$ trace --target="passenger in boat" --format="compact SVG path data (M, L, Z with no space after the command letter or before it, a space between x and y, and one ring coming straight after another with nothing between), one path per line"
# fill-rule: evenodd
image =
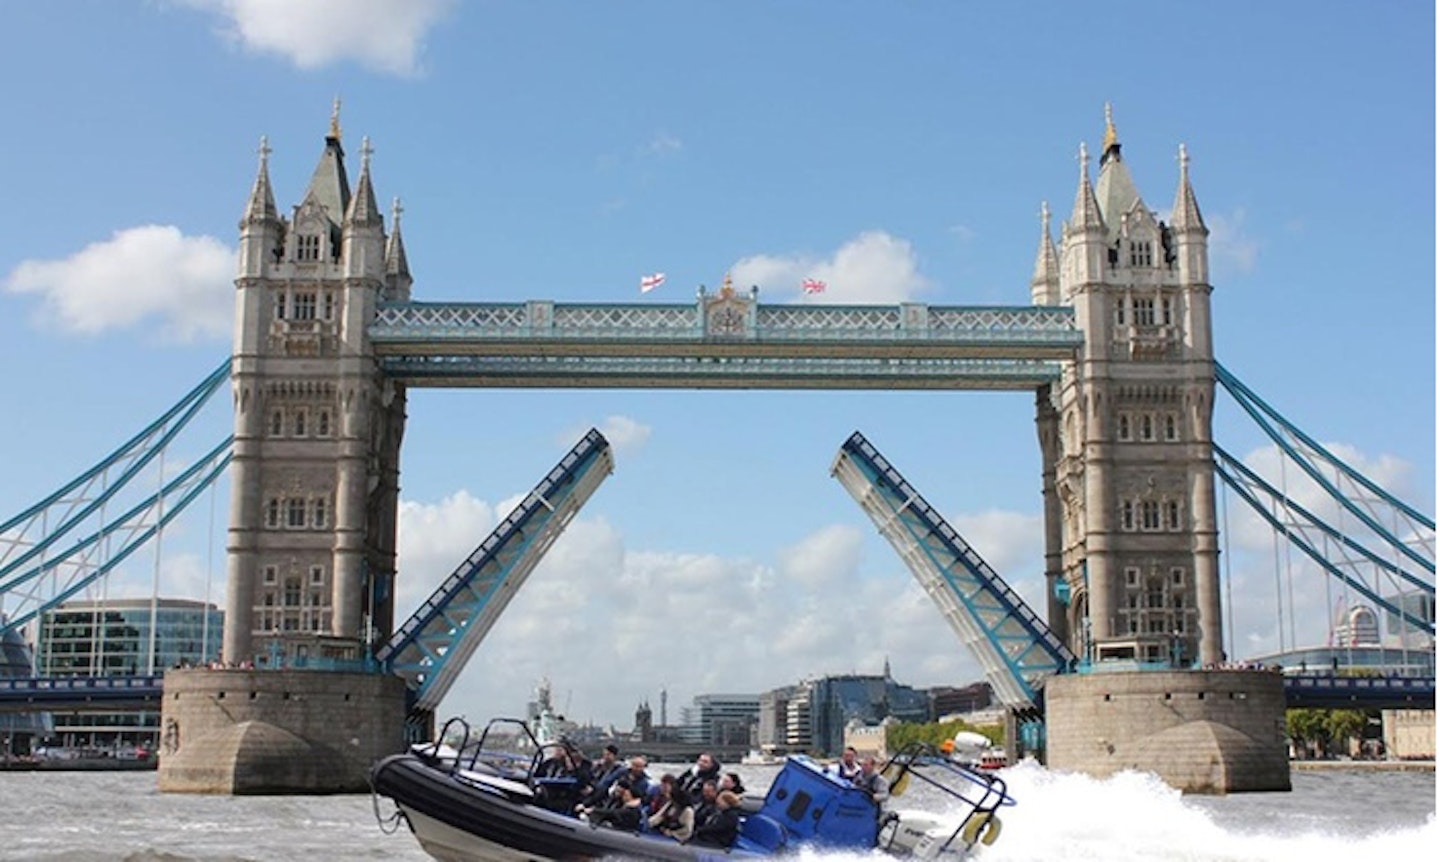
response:
M859 776L853 784L869 793L876 805L882 808L889 797L890 784L888 780L878 769L878 763L876 757L868 756L863 759Z
M588 821L595 824L630 831L639 831L643 821L643 815L640 797L636 793L628 780L621 778L615 783L616 793L606 806L587 811L585 815Z
M730 848L738 837L741 810L739 797L731 791L723 791L718 794L716 805L716 813L702 824L695 827L690 843L721 848Z
M855 784L861 773L861 767L857 760L857 750L852 746L847 746L842 753L841 759L831 768L831 773L843 780Z
M592 780L583 787L577 809L581 806L597 806L605 799L615 781L626 772L627 766L619 757L619 749L614 743L606 745L599 760L592 763L591 772Z
M743 797L745 790L743 783L739 775L733 772L723 773L719 781L718 789L721 791L730 791L734 793L739 797Z
M707 780L701 784L701 792L699 801L695 804L694 821L695 827L699 827L715 815L718 809L718 795L719 791L717 782L713 780Z
M670 776L664 776L661 781L661 789L658 795L663 801L661 807L650 816L647 822L651 830L667 836L682 843L690 839L694 829L694 811L689 802L688 794ZM666 783L665 778L671 778L670 782Z
M653 779L649 777L646 771L649 762L644 756L636 755L630 759L627 771L617 778L617 782L622 779L628 783L639 799L643 799L648 796Z
M562 745L558 753L542 762L535 773L537 802L551 811L570 813L580 801L582 789L592 782L590 762L578 751L568 745Z
M719 782L721 766L710 752L704 752L698 756L694 765L680 776L680 786L692 797L700 792L700 788L704 781L713 779Z

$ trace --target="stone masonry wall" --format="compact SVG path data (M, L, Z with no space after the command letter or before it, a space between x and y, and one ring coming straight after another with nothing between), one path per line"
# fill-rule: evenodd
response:
M1171 786L1186 792L1209 793L1290 790L1289 766L1284 735L1284 697L1282 677L1277 673L1250 671L1176 671L1078 674L1051 678L1045 686L1047 764L1051 769L1071 770L1102 777L1127 769L1155 772Z
M186 669L166 671L161 721L159 788L163 791L231 794L363 792L368 789L369 767L381 757L404 749L405 684L393 675L331 672Z

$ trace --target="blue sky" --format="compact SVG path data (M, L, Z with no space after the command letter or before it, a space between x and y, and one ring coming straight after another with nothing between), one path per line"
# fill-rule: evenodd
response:
M1079 142L1097 154L1108 100L1138 189L1153 210L1169 212L1182 141L1211 238L1217 358L1296 423L1429 513L1435 501L1435 19L1431 4L1309 2L1166 4L783 2L776 3L159 0L155 2L12 4L0 45L7 125L0 142L0 351L9 420L0 424L0 516L17 512L80 472L180 397L228 354L237 223L254 176L260 135L270 137L272 179L281 208L298 203L319 154L335 95L353 171L367 134L380 198L401 197L416 300L689 302L697 284L761 280L762 302L800 302L799 274L827 273L830 301L1027 304L1042 200L1063 220L1075 196ZM898 679L917 685L969 683L981 672L827 468L846 435L859 428L1022 594L1040 602L1040 463L1030 394L428 390L412 392L402 468L402 605L414 606L591 424L616 443L618 466L477 653L443 709L475 715L519 711L538 676L548 675L571 716L629 726L634 705L668 690L672 716L696 693L757 691L826 672L878 672L887 655ZM202 597L208 561L224 554L202 511L167 538L162 570L166 593ZM1277 646L1273 574L1236 571L1236 652L1264 652ZM1215 437L1226 448L1264 462L1259 434L1222 403ZM189 445L197 453L229 431L228 407L221 402ZM136 562L111 590L147 589L152 563ZM1323 602L1301 620L1300 641L1324 640ZM637 278L660 269L669 281L642 299Z

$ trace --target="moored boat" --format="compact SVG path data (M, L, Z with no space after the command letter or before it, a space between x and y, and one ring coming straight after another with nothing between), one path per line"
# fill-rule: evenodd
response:
M758 806L745 806L735 841L729 848L678 842L662 834L601 826L544 803L555 779L539 777L541 763L562 752L579 754L567 740L534 744L533 755L524 758L485 748L492 730L511 726L528 735L524 721L495 718L476 737L462 719L451 719L440 736L453 744L425 744L379 761L372 770L371 783L377 797L392 799L396 809L381 825L406 823L426 853L443 862L515 862L540 859L586 860L621 856L640 859L707 860L768 857L809 847L862 852L876 849L919 858L962 858L977 843L991 843L999 833L998 807L1015 804L1000 778L972 770L922 744L905 749L885 764L884 772L896 796L917 780L945 794L947 812L882 811L865 791L825 771L819 763L800 754L788 757Z

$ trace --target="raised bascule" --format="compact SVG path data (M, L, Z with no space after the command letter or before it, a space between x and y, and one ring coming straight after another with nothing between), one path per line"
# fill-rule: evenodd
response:
M1217 373L1211 331L1208 237L1181 146L1178 183L1168 224L1151 211L1133 184L1108 107L1096 182L1083 144L1074 205L1056 243L1045 208L1028 305L1009 307L771 304L729 283L678 304L468 303L414 302L397 201L387 226L375 198L368 138L352 190L336 110L310 185L288 219L276 210L265 147L241 224L234 349L229 369L234 409L223 666L166 672L159 777L162 790L230 793L362 790L370 763L433 729L433 712L463 664L555 538L615 466L607 441L589 432L406 622L395 621L396 529L401 448L409 387L997 389L1034 392L1044 507L1046 608L1033 612L861 433L843 443L832 472L898 552L983 669L1025 739L1044 745L1049 765L1104 775L1128 768L1150 769L1181 789L1204 792L1289 789L1280 674L1224 671L1215 477L1227 478L1211 435ZM1434 605L1433 523L1415 513L1432 538L1411 569ZM1433 636L1433 622L1391 609Z

